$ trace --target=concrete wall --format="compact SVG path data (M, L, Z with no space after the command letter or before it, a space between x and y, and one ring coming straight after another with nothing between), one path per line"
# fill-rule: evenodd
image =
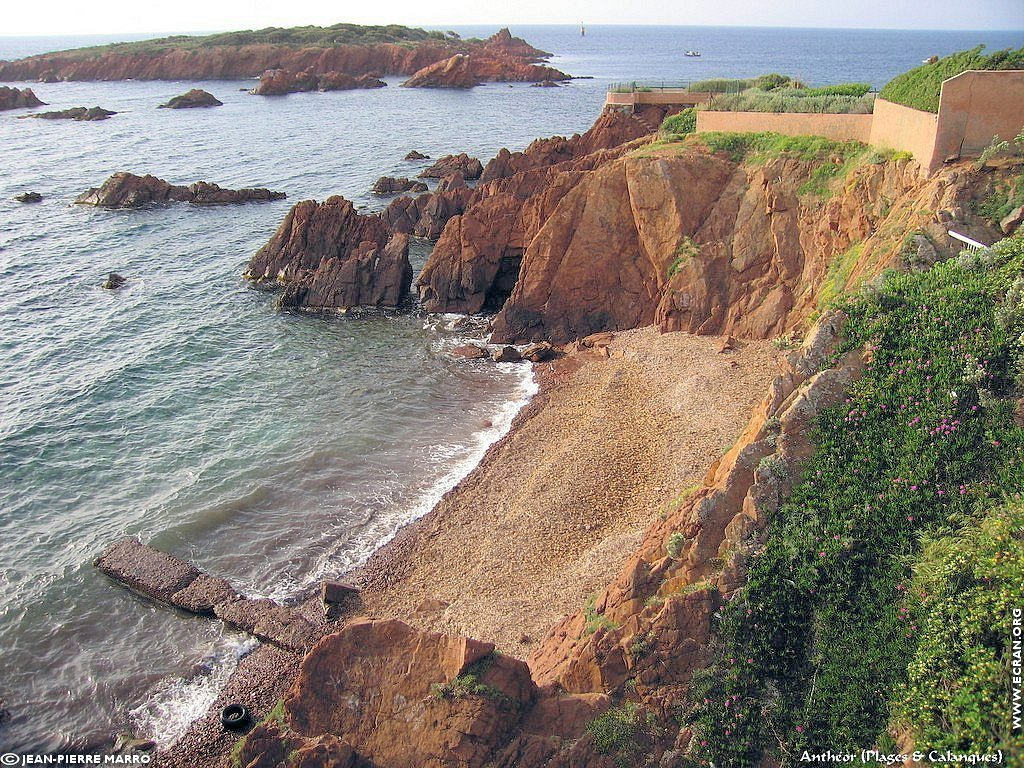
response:
M945 81L942 86L935 150L935 161L939 163L949 157L970 157L979 155L997 135L1002 140L1012 140L1024 126L1024 70L1004 71L967 71Z
M757 112L731 112L697 111L697 132L718 131L745 132L756 132L769 131L791 136L804 135L819 135L836 141L851 140L868 142L871 132L872 114L773 113Z
M664 90L642 91L622 93L607 92L605 106L660 105L683 106L693 106L709 101L714 94L699 92L692 92L679 89L675 90L668 89Z
M868 143L880 147L901 151L908 151L926 172L930 172L935 154L935 146L938 116L934 114L896 104L880 98L876 98Z

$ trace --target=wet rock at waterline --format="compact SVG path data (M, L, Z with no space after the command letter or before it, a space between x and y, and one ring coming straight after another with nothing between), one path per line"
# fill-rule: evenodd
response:
M127 279L118 273L111 272L103 283L101 287L110 290L115 290L123 286L127 281Z
M188 185L173 185L152 175L140 176L125 172L118 172L107 179L101 187L89 189L74 201L79 204L108 208L136 208L153 203L187 202L199 205L220 205L256 201L269 201L285 199L285 193L272 191L265 188L245 188L237 190L225 189L216 184L201 181Z
M37 203L42 201L43 199L42 195L36 192L24 192L14 196L14 200L21 203Z
M425 183L407 178L401 178L386 176L381 176L374 184L371 190L375 195L386 196L399 194L405 192L426 192L428 187Z
M172 98L167 102L158 106L158 108L180 109L187 108L202 108L222 106L224 104L210 93L202 89L193 89Z
M98 106L90 107L76 107L62 110L20 115L18 119L26 119L31 118L49 120L59 120L64 119L82 122L88 122L105 120L118 113Z

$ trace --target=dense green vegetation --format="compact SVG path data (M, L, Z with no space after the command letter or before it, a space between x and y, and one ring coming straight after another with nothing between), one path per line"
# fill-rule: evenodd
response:
M976 204L976 211L991 222L996 225L1016 208L1024 204L1024 172L1016 176L996 183L994 190L988 197Z
M593 740L596 751L600 754L613 756L617 765L627 768L636 764L636 758L654 728L654 716L632 701L624 701L619 705L610 709L589 723L586 728L587 732Z
M757 89L763 91L770 91L782 87L803 87L801 83L786 75L772 73L753 78L735 79L714 78L690 83L690 90L696 92L735 93L750 89Z
M879 95L886 100L924 111L938 112L941 85L944 80L968 70L1000 70L1024 68L1024 48L998 51L987 55L983 53L984 45L979 45L974 49L958 52L898 75L883 88Z
M773 518L765 544L751 562L747 584L719 613L713 664L694 680L694 709L683 717L695 734L698 765L757 766L767 753L784 765L797 764L803 751L858 751L876 744L891 744L886 729L909 726L918 748L947 745L985 751L1000 747L1024 755L1024 736L1007 733L1006 663L1009 650L1005 605L1024 605L1021 557L1020 492L1024 487L1024 430L1014 423L1014 402L1024 381L1024 237L1015 237L924 271L886 274L880 283L843 302L849 317L841 350L864 349L869 362L843 402L820 413L813 435L817 449L792 493Z
M696 129L696 111L692 108L685 108L679 112L664 119L660 128L660 132L665 136L679 138L694 132Z
M844 160L864 153L867 145L854 141L837 142L820 136L788 136L772 132L747 133L743 132L705 132L696 135L694 139L716 152L721 151L727 152L734 161L746 160L756 162L783 155L789 155L802 160L816 160L825 157L840 157Z
M227 32L203 36L191 36L179 35L156 39L119 43L76 49L70 52L85 55L100 55L104 53L153 54L175 49L198 50L223 46L236 46L260 44L267 44L291 47L317 47L328 48L342 45L392 43L411 43L432 40L456 40L454 33L445 33L397 25L367 26L345 23L340 23L328 27L310 26L287 28L272 27L259 30Z
M735 111L793 113L868 114L873 111L874 95L866 92L854 95L861 87L850 88L851 93L816 93L816 91L827 91L831 89L815 89L781 88L766 92L758 89L751 89L736 93L719 95L706 104L702 104L699 108L714 111Z
M1011 734L1011 693L1006 660L1006 638L1010 637L1012 608L1021 608L1020 592L1024 579L1024 505L1018 498L1004 507L996 507L982 518L977 527L967 527L958 534L929 539L914 567L914 575L907 590L907 616L912 625L920 628L919 638L908 670L908 680L898 691L894 708L895 722L912 730L921 744L929 748L967 752L986 752L1001 748L1009 754L1023 745Z

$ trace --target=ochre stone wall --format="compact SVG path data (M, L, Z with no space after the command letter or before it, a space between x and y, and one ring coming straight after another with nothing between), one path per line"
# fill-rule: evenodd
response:
M948 157L970 157L979 155L996 136L1003 140L1012 140L1024 126L1024 70L1004 71L968 71L945 81L942 87L935 151L935 162L940 163Z
M819 135L836 141L853 140L867 143L871 134L872 114L775 113L698 111L697 132L719 131L742 132L754 132L769 131L791 136L804 135Z
M870 133L869 143L879 147L910 152L926 174L933 170L938 115L890 102L880 98L876 98Z
M938 115L876 98L873 115L790 113L726 112L702 111L698 113L697 132L724 131L747 132L772 131L786 135L819 135L835 140L857 140L880 147L910 152L926 175L933 173L947 160L978 156L995 138L1011 140L1024 128L1024 70L968 71L943 82Z

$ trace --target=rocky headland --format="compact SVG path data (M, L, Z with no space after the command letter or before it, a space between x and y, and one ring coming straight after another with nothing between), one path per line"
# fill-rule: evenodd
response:
M531 46L505 29L485 40L468 40L402 27L359 27L351 24L326 28L307 27L294 30L268 30L266 35L260 32L225 33L206 37L177 37L42 54L14 61L0 62L0 81L179 80L241 79L259 77L270 70L304 74L304 83L312 78L317 84L304 90L323 90L339 87L376 87L364 84L385 75L410 75L409 85L464 87L482 82L564 80L570 76L539 63L552 55ZM459 82L436 76L435 68L440 64L442 70L457 56L468 57L464 72L458 67ZM288 84L299 76L276 77Z
M74 203L105 208L136 208L151 204L175 202L186 202L198 205L220 205L259 201L269 201L285 199L285 193L272 191L265 188L246 188L235 190L222 188L216 184L201 181L188 185L175 185L151 175L140 176L126 172L118 172L109 177L100 187L89 189L76 199Z
M46 105L35 94L31 88L26 88L22 89L5 86L0 86L0 111L22 108L28 108Z
M190 108L202 108L222 106L224 104L210 93L202 89L190 89L189 91L174 97L164 104L159 105L159 108L179 109Z

